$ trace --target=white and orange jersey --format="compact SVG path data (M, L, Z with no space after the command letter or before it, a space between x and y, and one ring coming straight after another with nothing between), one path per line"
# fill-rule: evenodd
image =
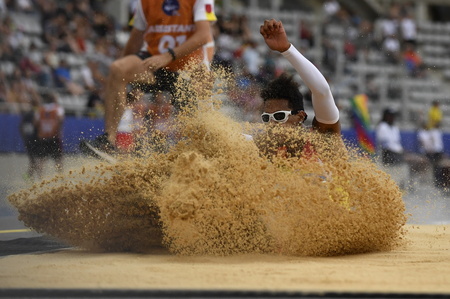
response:
M61 106L54 103L45 104L39 108L35 117L36 117L38 125L37 126L38 136L41 138L49 138L58 137L60 134L60 126L61 122L64 117L64 110Z
M140 0L136 8L136 11L134 16L133 25L138 30L145 31L144 39L146 43L148 52L152 55L157 55L167 52L167 48L174 48L185 42L195 31L195 22L202 21L217 21L214 11L214 0ZM207 64L211 61L214 51L214 43L211 37L210 42L188 55L170 63L166 68L170 70L175 71L182 69L191 59L196 59Z

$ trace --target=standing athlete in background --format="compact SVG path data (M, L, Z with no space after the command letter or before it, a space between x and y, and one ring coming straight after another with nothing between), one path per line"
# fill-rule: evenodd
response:
M117 127L126 105L126 92L128 83L150 85L150 91L168 91L174 94L178 72L193 60L208 67L214 53L214 46L210 23L216 20L213 0L140 0L137 5L133 20L133 27L122 57L112 63L106 87L105 100L105 133L93 140L83 140L80 144L81 151L100 158L104 153L114 153Z
M23 111L19 128L29 162L27 171L24 177L27 180L34 181L34 178L38 176L38 169L36 153L38 148L37 143L37 135L36 118L37 110L39 105L38 100L35 99L30 102L32 103L25 106Z
M43 175L43 169L45 160L49 157L53 159L55 163L55 168L60 174L63 170L63 159L62 136L62 128L65 116L64 108L59 104L56 95L52 93L49 93L42 96L43 105L39 106L36 116L37 138L38 136L37 147L37 176L41 179Z

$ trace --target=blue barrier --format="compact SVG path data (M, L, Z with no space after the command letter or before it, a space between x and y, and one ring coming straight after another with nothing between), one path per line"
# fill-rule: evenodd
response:
M103 132L104 124L103 119L95 119L71 117L66 117L63 126L63 149L65 153L78 153L78 145L81 139L92 139ZM17 115L0 114L0 152L25 152L24 146L19 129L21 118L21 116Z
M65 153L78 153L78 144L81 139L91 139L97 136L103 132L104 124L103 119L95 119L71 117L67 116L63 126L63 145ZM0 114L0 152L24 152L24 147L22 139L20 135L19 128L21 117L18 115ZM401 131L402 143L406 151L418 152L418 145L416 132L412 131ZM342 133L344 140L349 144L358 145L356 133L353 129L345 129ZM444 133L444 145L446 153L450 155L450 133ZM374 133L372 131L372 138Z

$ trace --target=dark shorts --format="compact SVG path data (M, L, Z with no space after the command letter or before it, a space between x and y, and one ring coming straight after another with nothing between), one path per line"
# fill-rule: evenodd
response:
M382 149L382 162L384 165L391 166L399 165L399 164L403 163L403 155L399 153L394 152L386 149Z
M36 157L37 153L38 153L39 147L37 137L27 137L22 141L24 141L24 145L26 152L29 157Z
M60 138L56 137L54 138L43 138L38 140L36 144L37 148L36 152L36 156L39 158L44 158L49 157L53 159L58 159L62 157L62 142Z
M173 72L163 68L158 70L154 72L155 80L155 84L136 83L132 83L132 87L138 87L143 91L147 93L151 92L164 91L170 92L174 97L176 91L175 84L178 78L178 72ZM151 54L145 51L141 51L135 55L144 60L152 56Z

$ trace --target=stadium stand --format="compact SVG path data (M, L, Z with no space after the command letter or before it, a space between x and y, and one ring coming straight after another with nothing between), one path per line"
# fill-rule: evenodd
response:
M428 2L366 0L353 7L346 1L272 1L253 0L249 1L222 1L217 4L217 13L222 22L218 22L216 31L217 59L228 58L237 74L249 67L243 56L251 40L257 42L261 71L275 64L274 75L290 68L287 64L267 51L259 37L259 26L264 19L273 18L282 19L291 41L300 47L309 59L319 66L329 80L343 116L349 108L349 99L358 93L367 93L370 99L369 109L374 124L378 121L382 109L388 105L401 110L400 125L403 129L416 129L427 108L433 100L441 100L444 114L442 129L448 132L450 127L450 114L447 82L450 78L450 53L447 49L450 42L450 23L433 21L423 13ZM128 24L114 19L105 6L107 1L44 1L40 0L16 1L1 0L8 11L1 14L0 78L4 78L0 90L0 110L6 113L18 113L18 109L9 96L14 81L19 79L39 91L50 89L55 90L68 115L83 117L90 115L87 105L89 95L93 88L101 91L104 83L100 77L107 75L109 64L116 58L128 36ZM421 59L421 73L413 75L409 74L401 55L405 44L399 28L391 45L400 44L398 58L385 52L383 43L387 38L384 32L390 21L399 24L407 11L417 17L411 20L416 29L415 50ZM69 75L72 86L55 84L54 71L62 61L66 61L70 69ZM24 74L27 69L31 71L33 82L27 81ZM97 62L95 70L86 68L88 61ZM86 76L90 76L95 87L86 85ZM239 20L240 28L230 27L235 20ZM349 121L343 117L343 127L350 127ZM261 75L257 80L261 84L268 78ZM28 101L26 95L19 100ZM326 7L331 2L336 6ZM18 3L28 4L21 7Z

